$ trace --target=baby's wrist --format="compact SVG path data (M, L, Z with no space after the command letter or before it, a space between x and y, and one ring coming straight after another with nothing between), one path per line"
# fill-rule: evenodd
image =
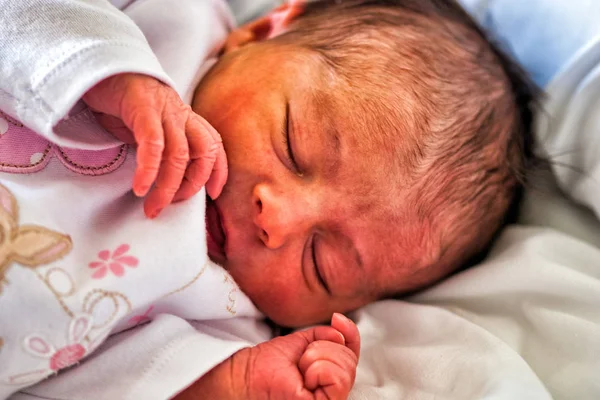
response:
M228 376L223 378L228 380L227 390L228 399L250 399L251 397L249 393L251 383L247 379L249 375L249 370L251 362L252 353L254 348L245 348L233 354L229 359L226 360L227 364L223 369L223 373Z
M246 348L237 352L205 374L193 384L173 399L176 400L190 400L211 399L236 400L249 399L248 392L248 384L246 380L247 375L246 372L249 365L250 355L250 349Z

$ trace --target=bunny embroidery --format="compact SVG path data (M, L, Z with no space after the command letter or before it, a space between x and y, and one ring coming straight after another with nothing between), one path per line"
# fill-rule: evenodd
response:
M69 253L72 247L72 242L69 236L48 229L40 226L32 225L18 226L18 205L16 199L8 189L0 184L0 295L2 291L3 285L7 283L6 274L13 262L17 262L23 266L34 268L57 260Z
M57 348L53 345L41 334L36 334L30 335L24 339L23 344L25 350L33 356L48 360L47 366L41 369L15 375L9 378L9 384L16 384L33 383L48 375L70 366L78 362L88 353L89 347L85 342L86 335L90 332L93 322L93 318L85 314L75 316L70 322L67 335L67 342L65 346Z

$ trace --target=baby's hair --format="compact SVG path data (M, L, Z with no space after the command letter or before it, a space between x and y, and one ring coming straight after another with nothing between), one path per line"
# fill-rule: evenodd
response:
M525 179L525 172L536 162L532 126L538 91L520 67L491 41L459 4L452 0L325 0L307 3L305 13L280 39L316 52L345 84L347 100L364 112L351 116L358 132L368 132L370 142L379 144L376 148L388 159L394 171L400 171L397 185L406 189L405 209L431 228L434 236L421 239L437 249L429 251L430 266L439 269L438 279L470 262L486 251L501 228L515 218Z

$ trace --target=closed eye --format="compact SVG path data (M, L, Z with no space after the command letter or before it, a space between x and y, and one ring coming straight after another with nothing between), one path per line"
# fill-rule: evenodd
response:
M283 144L285 148L285 156L286 160L289 164L289 168L297 175L302 175L299 168L295 158L292 144L290 138L290 119L289 114L290 112L289 107L289 103L286 103L286 110L284 122L282 129Z
M311 247L311 252L314 269L319 282L322 286L327 292L327 293L331 294L331 292L329 288L320 271L319 265L317 260L316 247L316 235L314 235L312 240Z

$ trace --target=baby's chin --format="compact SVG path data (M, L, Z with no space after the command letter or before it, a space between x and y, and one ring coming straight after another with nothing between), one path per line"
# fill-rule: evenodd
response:
M328 324L330 321L332 313L328 316L324 316L310 315L298 317L297 315L283 315L279 312L274 315L265 314L268 319L275 324L282 327L291 328L301 328L310 326L315 325Z
M338 312L342 313L352 311L352 309L335 309L326 301L320 301L309 307L303 304L295 304L284 307L279 306L274 302L261 309L261 304L255 304L260 311L272 322L279 326L291 328L300 328L320 324L329 324L332 316L334 312Z

